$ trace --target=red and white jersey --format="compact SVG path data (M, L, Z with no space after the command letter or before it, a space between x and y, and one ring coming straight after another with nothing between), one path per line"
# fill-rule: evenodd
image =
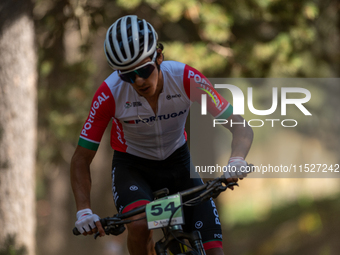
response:
M83 127L78 144L83 147L93 150L97 150L103 134L110 120L112 120L111 139L111 145L114 150L129 153L133 155L148 159L157 160L162 160L166 158L185 143L187 138L185 130L185 124L191 103L196 101L200 103L202 94L209 94L213 96L215 100L207 100L207 108L214 118L220 118L227 119L232 113L232 106L222 97L218 94L208 80L199 72L193 68L185 64L173 61L164 61L160 67L164 79L163 89L158 99L158 107L156 116L146 99L138 94L129 83L122 81L119 77L117 72L113 72L102 84L98 89L93 99L91 109L88 117Z

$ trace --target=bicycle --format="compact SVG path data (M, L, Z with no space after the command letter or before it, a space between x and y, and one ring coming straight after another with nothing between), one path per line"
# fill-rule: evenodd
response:
M181 225L184 223L183 218L183 206L194 206L202 202L211 198L216 198L220 193L233 186L238 186L236 182L228 183L224 177L220 177L209 181L199 186L179 192L170 196L167 188L153 192L155 200L146 205L137 208L125 213L119 213L111 217L102 218L100 221L105 231L106 235L119 235L125 231L125 225L134 221L141 220L147 218L148 225L149 229L162 228L164 236L155 245L156 254L161 255L168 255L167 250L168 248L172 254L186 254L205 255L200 231L196 230L189 233L184 232ZM146 212L146 216L135 220L126 219L144 212ZM181 198L198 193L200 193L184 203ZM80 235L80 232L74 227L73 232L74 235ZM97 232L94 237L95 239L100 235Z

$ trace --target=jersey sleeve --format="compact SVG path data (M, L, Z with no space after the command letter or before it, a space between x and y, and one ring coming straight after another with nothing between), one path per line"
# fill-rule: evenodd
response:
M231 104L217 92L213 86L210 82L205 76L195 69L187 65L186 65L184 69L183 82L185 91L191 102L197 102L201 104L201 100L202 94L207 94L207 109L210 114L215 118L227 119L233 113L233 109Z
M94 96L91 104L91 108L87 119L82 129L79 140L78 145L86 148L92 150L97 150L103 134L110 120L114 117L115 111L115 102L112 94L110 89L104 81L96 92Z

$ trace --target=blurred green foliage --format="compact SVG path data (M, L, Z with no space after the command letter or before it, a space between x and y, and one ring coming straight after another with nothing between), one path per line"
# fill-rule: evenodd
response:
M27 253L27 249L25 246L21 246L17 244L15 235L8 235L5 240L1 240L0 253L0 255L26 255Z
M290 0L242 0L238 1L208 0L156 0L110 1L98 0L94 1L80 0L36 0L34 11L39 57L39 90L38 95L39 113L39 142L38 159L39 165L67 163L63 152L66 148L75 147L80 130L86 118L94 91L111 71L105 63L102 44L106 30L117 18L127 14L135 14L153 24L159 36L159 40L165 44L165 58L186 63L201 71L208 77L262 77L338 77L340 72L340 55L339 44L340 38L339 5L337 0L304 0L300 1ZM339 139L335 139L331 136L340 125L340 117L334 117L335 110L338 106L337 99L340 93L339 88L329 87L311 86L314 95L320 95L317 104L311 106L314 113L321 116L324 127L315 133L308 122L299 126L299 130L304 133L321 137L330 148L339 150ZM256 105L265 103L258 95L254 100ZM326 98L328 102L324 108L320 106ZM72 54L78 55L72 61L68 60Z
M319 78L338 77L340 73L340 14L340 6L338 0L241 0L237 1L215 0L119 0L115 1L97 0L35 0L34 14L39 58L39 70L38 103L39 109L37 198L43 198L47 196L49 184L52 180L55 167L61 165L68 168L70 156L75 148L80 131L89 111L92 97L96 89L111 71L106 63L102 47L106 29L119 17L129 14L135 14L151 23L157 31L160 40L165 46L165 59L183 62L199 70L208 77L254 78L282 77ZM287 218L278 220L280 212L273 211L271 217L257 225L237 226L230 230L235 238L231 242L237 242L235 247L243 251L237 254L285 254L271 252L273 248L272 242L280 242L270 236L270 227L276 224L284 226L290 213L300 219L294 222L305 229L303 233L292 226L293 239L298 235L319 235L325 230L322 206L313 203L313 210L309 211L297 212L298 205L292 205L288 208L284 208ZM338 100L340 93L340 86L317 86L312 84L307 88L316 96L308 106L313 114L313 123L306 121L301 123L296 130L305 135L318 137L331 149L339 151L340 141L337 135L340 125ZM265 84L257 84L254 93L254 106L258 109L267 109L271 106L270 93ZM238 244L237 239L251 244L259 251L252 253L248 250L242 250L242 243ZM268 135L257 130L255 139L260 140L265 139ZM256 244L254 237L260 237L260 232L268 242ZM334 248L324 246L318 254L333 254L327 251ZM298 118L301 113L296 108L291 118ZM334 210L340 208L328 208Z

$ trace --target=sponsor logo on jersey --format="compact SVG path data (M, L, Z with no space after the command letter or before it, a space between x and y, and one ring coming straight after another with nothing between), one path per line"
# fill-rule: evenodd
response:
M186 110L183 110L183 111L166 114L158 115L156 119L156 116L151 116L147 118L143 118L134 120L128 120L124 121L124 123L129 124L149 123L150 123L157 120L165 120L178 117L186 113Z
M115 127L117 136L117 140L120 141L121 144L125 144L124 143L122 135L122 131L119 126L118 120L115 118L113 118L113 121L115 124L112 123L113 127L115 126L113 125L117 125Z
M124 121L124 123L129 124L136 124L136 121L134 120L126 120L128 121Z
M212 199L211 197L210 201L211 199L211 204L213 208L213 212L215 217L215 224L217 225L221 225L219 218L218 212L215 204L213 200Z
M128 102L126 102L124 107L127 109L131 107L132 107L132 103Z
M124 208L124 206L122 204L119 208L118 212L121 213Z
M131 185L129 189L132 191L134 191L138 190L138 187L136 185L132 185L132 187Z
M94 121L95 116L97 112L97 110L100 106L104 102L109 98L103 91L97 98L97 100L94 100L91 109L90 114L81 132L81 135L86 136L84 137L88 136L87 131L88 130L92 128L92 124Z
M198 229L202 228L203 226L203 222L201 221L197 221L195 224L195 228Z
M217 103L213 95L207 90L203 88L198 87L198 89L200 89L206 92L212 99L216 107L217 107Z
M196 82L201 85L199 86L201 87L197 87L197 88L202 90L208 94L214 103L216 107L220 110L222 109L222 107L224 104L221 99L220 97L214 89L212 89L212 87L207 85L204 83Z
M167 100L170 100L174 98L180 98L181 96L181 94L176 94L172 95L168 94L166 97Z
M222 234L214 234L214 239L222 239Z
M116 167L114 167L112 171L112 191L114 199L114 201L116 204L119 197L117 190L116 192L115 179L115 173Z
M143 106L142 105L142 103L140 102L132 102L132 103L128 101L126 102L124 107L127 109L133 107Z
M189 70L187 79L193 79L196 83L200 85L200 87L197 87L197 88L202 90L208 94L214 103L217 109L218 108L220 110L222 109L223 103L220 97L215 90L208 80L204 77L201 77L201 75L197 73L196 74L193 70Z

